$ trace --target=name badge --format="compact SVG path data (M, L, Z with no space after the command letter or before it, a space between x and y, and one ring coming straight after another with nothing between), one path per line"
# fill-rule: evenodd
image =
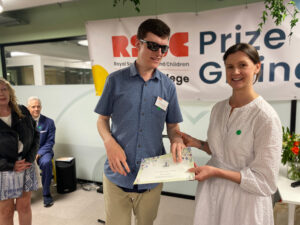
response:
M164 110L165 112L167 108L169 103L160 97L157 97L157 99L155 103L155 106L159 107L157 108Z

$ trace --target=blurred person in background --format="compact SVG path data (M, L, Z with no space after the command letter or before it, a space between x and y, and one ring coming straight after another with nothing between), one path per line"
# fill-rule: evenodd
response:
M27 107L32 117L36 122L38 130L40 134L40 145L36 156L36 160L39 166L42 171L42 175L43 197L44 207L51 207L53 204L53 199L50 192L51 181L53 177L52 170L53 168L52 161L54 154L53 147L55 143L55 134L56 128L53 120L41 114L42 105L40 100L37 96L33 96L28 98Z

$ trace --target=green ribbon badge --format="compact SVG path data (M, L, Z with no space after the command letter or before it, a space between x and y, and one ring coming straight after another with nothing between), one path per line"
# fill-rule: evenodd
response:
M161 110L161 108L157 107L157 110Z
M236 133L238 135L240 135L242 133L241 130L237 130Z

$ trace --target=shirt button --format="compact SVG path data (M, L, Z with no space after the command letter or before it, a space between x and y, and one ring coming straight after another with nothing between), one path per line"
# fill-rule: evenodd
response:
M145 86L147 86L147 83L145 83Z
M141 129L138 131L142 132L142 129Z
M144 116L144 113L142 111L141 115Z
M138 147L139 148L142 146L139 144Z
M146 98L144 98L144 101L146 101Z

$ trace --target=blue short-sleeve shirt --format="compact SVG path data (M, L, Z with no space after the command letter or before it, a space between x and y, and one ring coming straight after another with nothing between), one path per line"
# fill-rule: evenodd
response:
M162 135L165 123L178 123L183 121L178 102L175 85L169 78L157 69L155 71L151 79L145 82L139 74L134 63L131 66L112 73L107 77L104 89L101 97L94 111L102 116L111 116L111 134L124 150L127 158L127 162L131 172L125 176L113 172L110 168L107 159L104 166L104 173L108 179L117 185L126 188L133 188L133 184L140 166L141 159L145 158L157 156L165 154L165 150L163 146ZM158 108L155 104L157 97L161 97L169 103L166 110ZM146 185L139 185L138 189L153 189L158 184L148 184Z

